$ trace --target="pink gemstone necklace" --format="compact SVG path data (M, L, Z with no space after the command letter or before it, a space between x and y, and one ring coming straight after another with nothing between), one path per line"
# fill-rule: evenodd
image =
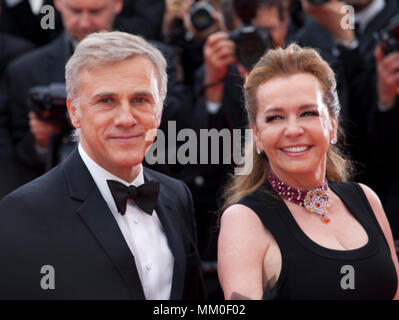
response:
M268 180L273 189L283 198L287 200L303 207L310 212L321 216L321 220L324 224L330 222L330 219L327 215L327 208L330 202L330 198L328 194L328 187L327 182L328 181L324 180L323 184L309 190L302 190L294 188L282 181L276 176L271 172L268 176Z

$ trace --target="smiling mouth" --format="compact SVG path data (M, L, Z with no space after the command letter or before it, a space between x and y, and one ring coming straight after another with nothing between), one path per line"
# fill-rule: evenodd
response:
M121 141L126 141L133 140L139 138L143 136L142 134L137 134L139 135L123 136L116 136L111 138L111 139Z
M296 147L292 147L280 148L282 151L292 153L300 153L308 150L312 147L310 146L294 146Z

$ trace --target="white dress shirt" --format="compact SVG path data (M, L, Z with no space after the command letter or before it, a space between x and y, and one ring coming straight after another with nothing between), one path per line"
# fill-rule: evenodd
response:
M137 269L142 285L146 299L151 300L166 299L170 298L173 273L174 258L168 245L167 239L155 209L152 215L150 215L141 210L133 201L129 199L127 205L126 213L122 216L117 210L116 205L106 180L115 180L127 186L130 185L138 186L144 183L143 169L140 164L140 173L133 182L129 184L125 181L115 176L104 169L91 159L79 142L78 151L83 161L87 167L107 205L115 218L128 246L134 257Z

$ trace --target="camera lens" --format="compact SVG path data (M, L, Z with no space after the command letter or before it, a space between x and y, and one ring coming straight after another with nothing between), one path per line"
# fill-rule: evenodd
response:
M388 24L388 26L381 30L376 34L376 39L377 39L382 42L383 46L383 50L385 55L397 51L399 51L399 14L393 17L392 17Z
M247 36L246 38L237 43L236 53L238 61L246 68L249 69L257 62L264 53L266 49L265 44L256 37L251 36Z
M213 9L209 4L206 4L202 6L199 6L195 3L191 9L190 15L191 17L191 22L194 28L201 31L206 29L210 27L214 22L214 20L211 14L211 13Z
M236 55L237 59L241 65L243 65L246 69L250 70L257 61L261 58L265 51L271 47L270 39L267 31L261 28L257 28L252 25L247 25L235 30L231 31L229 34L229 38L235 42L236 48Z

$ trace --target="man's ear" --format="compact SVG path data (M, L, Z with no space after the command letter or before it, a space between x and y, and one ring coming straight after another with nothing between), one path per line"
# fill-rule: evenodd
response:
M57 11L62 12L63 7L62 0L53 0L54 5L57 10Z
M162 112L159 112L159 115L157 115L156 122L156 126L157 130L159 128L162 116Z
M122 12L123 6L123 0L115 0L114 3L114 12L115 16L119 14L120 14L121 10Z
M287 28L289 21L290 16L289 12L284 12L283 14L283 18L282 22Z
M67 98L66 103L67 103L67 107L71 123L76 128L80 128L80 116L78 111L77 106L75 106L70 98Z

